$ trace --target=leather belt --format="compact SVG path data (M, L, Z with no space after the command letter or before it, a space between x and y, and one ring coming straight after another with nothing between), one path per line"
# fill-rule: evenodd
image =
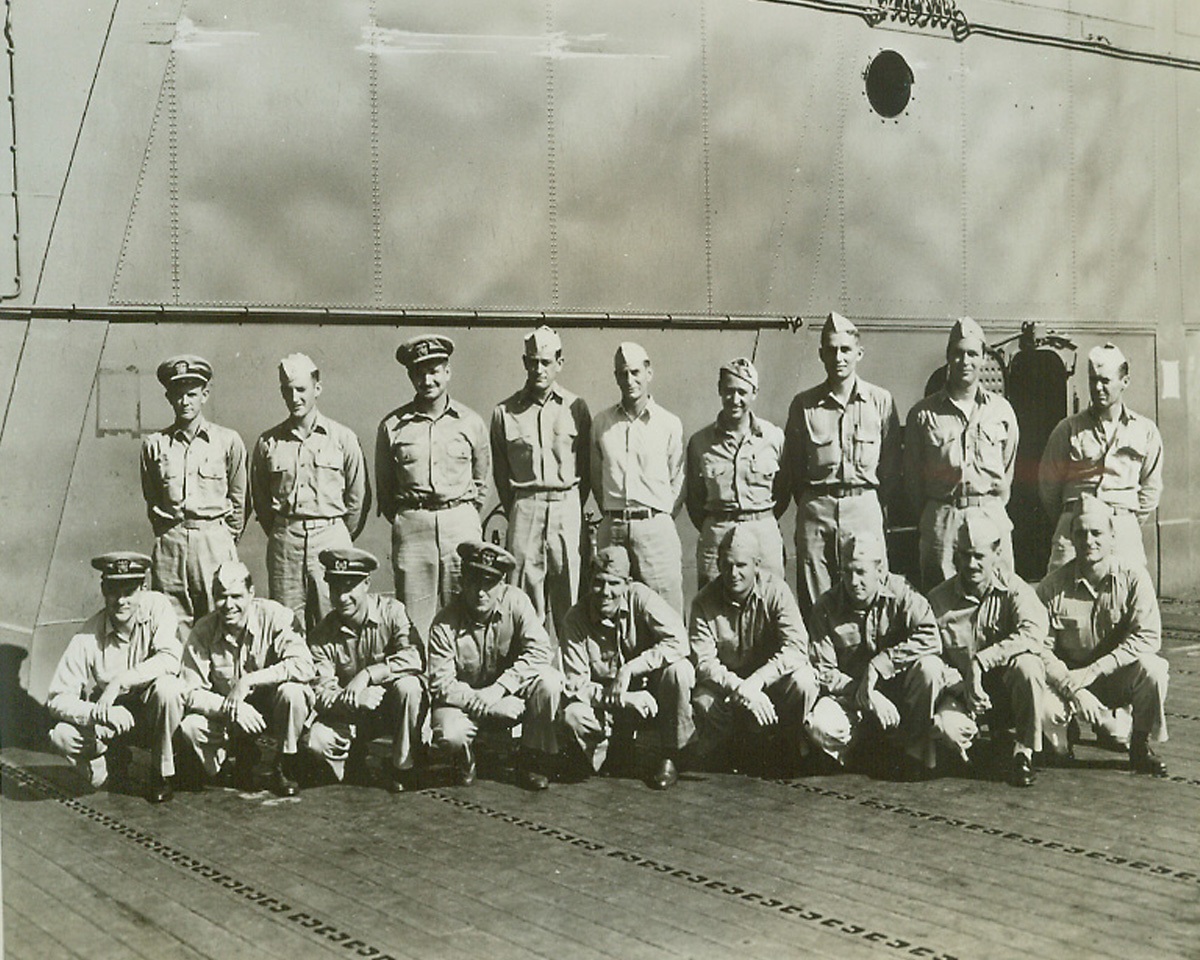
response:
M664 512L649 508L631 508L620 510L605 510L604 515L609 518L618 519L625 521L642 520L649 519Z
M773 507L764 507L766 508L748 509L720 510L708 511L707 516L716 521L734 521L758 518L773 513Z
M944 498L941 502L953 506L958 509L964 509L999 502L999 495L954 495Z
M427 500L421 500L419 501L407 501L402 503L399 509L403 511L420 510L434 512L446 510L459 506L470 501L462 500L443 501Z
M175 526L181 526L186 529L201 529L212 525L225 523L225 517L215 517L211 518L185 518L179 521Z
M831 485L809 487L815 495L830 496L836 498L842 498L864 496L876 492L874 487L862 485L830 484Z
M284 522L289 526L299 527L307 531L322 529L342 521L342 517L336 517L334 518L286 518Z
M518 499L525 498L553 502L566 500L575 492L576 488L569 488L565 489L517 489L513 491L514 498Z
M1114 504L1097 497L1116 514L1136 514L1136 509L1119 504ZM1080 508L1082 503L1081 498L1076 497L1064 502L1064 511L1069 510L1076 513Z

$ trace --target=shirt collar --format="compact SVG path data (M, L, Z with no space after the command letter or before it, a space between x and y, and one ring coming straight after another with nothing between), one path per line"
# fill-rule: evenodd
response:
M1116 420L1123 425L1127 425L1130 421L1132 417L1132 412L1122 400L1121 409ZM1089 405L1086 411L1090 419L1095 425L1099 426L1101 422L1099 418Z
M170 431L172 438L188 442L198 437L206 440L210 439L209 432L209 425L206 419L202 415L198 415L190 426L190 429L183 429L173 426Z
M763 433L762 427L758 417L752 411L748 413L748 433L756 437L761 437ZM732 435L732 431L722 425L719 414L714 423L715 432L719 435L726 436Z
M559 403L564 402L565 398L558 384L555 383L550 386L546 399L540 404L535 398L532 391L528 385L525 385L520 392L520 402L523 409L527 409L531 406L536 405L543 405L552 401Z
M417 409L415 398L400 408L398 419L403 422L420 419L435 421L445 416L451 416L457 419L461 417L461 406L452 398L448 398L446 408L438 415L432 416Z
M853 379L852 387L847 397L846 405L855 402L861 401L865 399L865 395L861 388L862 381L856 374ZM837 405L841 405L840 401L834 397L832 388L827 378L823 385L822 401Z
M315 433L328 434L329 432L328 426L329 422L319 411L315 413L310 432L310 435ZM300 439L298 432L295 424L285 420L284 427L285 434L294 438Z
M1107 557L1097 565L1098 580L1095 588L1083 574L1081 562L1076 558L1074 572L1076 585L1081 586L1094 596L1098 587L1110 582L1115 577L1116 565L1113 557Z
M627 421L639 420L648 421L657 407L657 405L653 397L649 397L645 407L640 415L635 418L628 413L622 402L618 401L615 408L621 418Z
M366 614L362 626L357 629L348 624L339 617L338 621L339 631L343 636L356 637L367 628L377 626L381 621L381 604L380 599L377 595L369 594L367 598Z

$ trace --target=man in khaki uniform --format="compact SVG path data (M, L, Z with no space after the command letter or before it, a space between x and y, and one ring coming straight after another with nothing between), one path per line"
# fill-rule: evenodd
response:
M1167 740L1165 704L1169 682L1168 662L1161 656L1161 616L1153 585L1143 564L1132 563L1116 553L1116 522L1111 507L1097 498L1085 494L1071 521L1075 557L1049 574L1037 587L1037 595L1047 607L1054 655L1047 665L1047 713L1060 713L1064 703L1077 718L1091 724L1098 734L1104 731L1119 737L1115 708L1132 707L1132 731L1129 741L1130 767L1134 772L1166 777L1167 765L1154 751L1149 742Z
M222 562L237 559L236 543L245 527L247 508L247 455L242 439L236 432L207 421L202 410L210 395L211 365L200 356L182 355L168 359L158 366L157 375L175 416L171 426L148 435L143 441L140 460L141 485L155 539L150 586L169 597L181 622L189 626L212 609L212 575Z
M1049 517L1057 520L1049 566L1050 571L1064 564L1074 556L1071 524L1084 494L1092 494L1107 504L1114 514L1115 552L1124 563L1146 565L1141 527L1159 503L1162 490L1163 449L1161 435L1153 421L1127 408L1122 399L1129 384L1129 364L1122 352L1110 342L1091 350L1088 355L1090 406L1086 411L1064 418L1053 430L1043 453L1039 477L1039 495Z
M308 639L316 673L314 715L303 738L303 743L338 779L364 784L371 780L367 765L370 742L381 733L391 737L391 759L383 785L390 793L399 794L417 787L415 761L427 709L424 645L400 600L370 593L370 576L379 563L371 553L353 548L324 550L319 558L325 568L334 610L315 627Z
M699 747L703 756L722 755L731 759L748 754L762 756L767 745L783 752L784 767L807 753L803 726L819 695L818 680L810 661L808 635L794 597L783 579L760 566L761 544L751 527L733 527L727 531L719 546L719 577L701 589L693 601L689 635L696 662L697 685L693 698L699 730ZM781 741L770 745L769 736L778 732Z
M267 559L269 596L293 610L308 630L330 611L328 590L318 558L323 549L349 547L364 525L370 503L368 479L361 447L353 431L321 414L315 405L322 390L321 374L312 360L304 354L292 354L279 362L280 393L290 413L286 420L260 435L252 456L250 484L254 510L268 538Z
M758 394L758 372L748 359L738 357L720 367L717 389L723 406L715 422L694 434L687 443L686 506L690 518L701 534L697 546L697 575L699 588L718 576L718 547L729 530L743 526L753 531L760 544L761 562L766 570L782 578L784 574L783 542L776 516L786 510L787 496L781 494L782 475L780 469L784 435L778 427L758 417L752 409Z
M551 641L529 598L516 587L504 582L515 567L515 558L504 549L477 540L459 545L463 574L461 591L436 615L429 638L429 673L431 689L433 749L452 755L457 783L467 787L477 776L473 745L480 728L507 730L519 722L522 729L522 747L517 766L518 785L534 791L548 788L557 752L556 728L563 685L562 674L553 666Z
M380 512L392 525L392 560L396 596L401 599L422 636L427 636L435 613L452 599L458 588L460 568L459 544L483 539L479 511L487 494L490 457L487 429L477 413L448 396L454 341L440 335L418 335L399 345L395 357L405 367L414 390L414 398L387 415L379 424L374 455Z
M690 697L695 680L686 628L679 614L650 588L632 580L629 556L624 546L610 546L596 552L587 595L567 613L562 642L567 704L562 718L571 740L587 761L586 773L600 769L603 763L611 773L623 773L631 764L635 729L653 720L658 728L662 756L649 781L655 789L667 789L678 780L678 755L694 735Z
M525 591L544 620L553 619L557 636L561 638L566 613L578 599L582 540L582 507L590 490L589 454L592 417L585 402L556 382L564 361L561 340L556 332L543 325L526 336L524 343L525 386L494 408L490 432L493 468L498 497L508 517L507 547L517 560L512 582Z
M835 312L830 314L821 331L820 356L826 371L826 381L797 395L790 406L785 432L782 491L795 498L797 506L796 535L798 597L801 610L807 617L818 597L829 589L839 567L838 545L848 537L869 536L884 541L884 506L890 506L901 466L901 431L893 398L888 391L860 379L855 371L864 353L856 326Z
M649 392L654 373L647 352L635 342L621 343L614 357L614 375L621 393L620 402L598 414L593 425L590 464L593 492L603 516L597 532L597 548L620 544L629 551L634 578L647 585L683 615L682 549L674 517L680 505L684 476L684 454L682 424L678 417L658 405Z
M943 657L959 675L963 710L971 720L989 708L993 742L1015 721L1016 733L1007 780L1014 786L1030 786L1034 783L1033 755L1042 750L1042 723L1044 707L1048 623L1046 613L1033 588L1020 579L1006 562L1003 549L1006 532L994 522L989 512L975 508L965 511L959 520L954 555L956 574L932 590L928 596L941 633ZM935 716L935 728L948 729L941 710ZM956 744L964 753L970 737L963 737Z
M297 760L298 743L314 699L312 685L314 670L312 656L291 609L271 600L255 597L248 568L236 561L221 565L214 576L215 611L198 620L184 647L181 674L187 690L185 698L187 713L179 727L210 776L217 776L229 754L235 758L234 785L250 790L257 757L256 737L266 731L279 740L272 780L273 789L281 796L294 796L299 790Z
M909 500L919 520L921 581L926 591L955 575L955 536L966 510L983 511L1002 532L1001 546L1004 564L1013 568L1011 524L1006 512L1016 460L1019 432L1014 410L1005 398L985 390L979 382L987 355L985 334L976 321L965 317L955 322L946 347L947 369L945 386L917 403L909 413L906 423L904 473Z
M50 732L51 743L96 787L125 778L130 760L125 742L134 737L151 745L151 766L148 798L155 804L172 798L171 778L175 772L172 738L183 716L183 684L179 678L180 648L174 611L166 596L142 589L152 559L138 553L113 552L92 559L92 566L100 572L105 608L89 619L71 639L54 672L47 692L47 708L57 722Z
M936 765L933 735L934 706L948 679L940 657L941 643L936 621L928 602L901 575L887 573L884 543L871 534L850 539L841 549L841 573L838 583L819 598L810 619L811 656L824 695L809 716L806 732L817 746L840 764L865 732L864 721L870 720L876 729L897 734L904 751L901 760L905 777L920 778Z

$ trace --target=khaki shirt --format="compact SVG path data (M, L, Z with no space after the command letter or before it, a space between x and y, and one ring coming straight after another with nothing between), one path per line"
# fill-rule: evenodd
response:
M318 413L308 437L301 438L291 424L285 421L263 433L256 444L251 463L251 489L254 511L269 534L276 520L325 519L342 519L353 538L362 530L370 503L370 492L363 454L357 436L348 428Z
M1158 506L1162 490L1162 440L1157 426L1150 420L1123 406L1111 439L1107 439L1101 422L1090 409L1061 420L1052 432L1042 456L1039 475L1039 490L1043 506L1051 518L1057 518L1064 507L1085 493L1094 494L1111 506L1134 513L1142 520Z
M463 708L470 691L497 684L508 694L520 689L552 662L552 646L541 619L524 593L511 585L501 584L497 606L485 622L479 624L458 595L437 613L430 629L429 652L429 675L434 704Z
M930 591L929 600L941 634L943 658L962 672L972 657L976 657L984 672L1007 663L1024 652L1043 656L1048 650L1048 617L1032 586L1015 575L997 573L981 598L964 593L957 575L949 579Z
M499 499L506 510L510 510L515 495L520 492L580 489L580 504L586 501L590 485L589 459L591 428L591 416L586 403L576 395L554 384L544 402L537 403L525 387L499 404L493 412L490 434L494 478Z
M264 683L311 682L314 676L313 658L307 643L295 626L295 614L291 609L271 600L255 597L250 602L245 626L234 636L227 635L219 613L215 611L199 618L184 646L181 675L187 688L185 704L187 709L211 716L219 714L224 700L236 682L246 674L266 669L270 671Z
M735 690L744 679L756 674L766 687L809 662L809 637L795 599L786 584L775 575L759 570L749 596L741 602L730 600L720 579L708 583L695 597L691 611L690 639L696 662L697 679L727 691Z
M690 650L686 628L681 617L668 602L644 584L631 581L620 610L611 621L596 621L586 597L570 609L565 620L561 644L567 696L596 706L622 666L627 664L636 678L687 658Z
M798 501L806 494L820 494L824 488L846 485L880 489L881 503L890 504L894 486L900 474L902 437L894 400L887 390L856 378L847 403L841 404L824 383L802 392L793 399L786 424L782 466L785 476L782 489Z
M354 628L344 623L336 612L329 614L315 626L308 640L314 663L317 709L321 711L332 709L348 683L364 670L368 670L372 685L383 685L406 675L423 675L425 663L423 645L402 601L389 597L370 595L367 599L366 619L360 628Z
M692 435L687 445L686 506L693 524L699 529L708 514L741 511L773 511L777 504L787 501L781 490L782 477L780 469L784 440L783 431L774 425L751 414L748 432L740 437L722 427L719 419Z
M47 706L53 716L82 727L93 722L94 702L115 679L132 671L132 676L126 676L130 690L142 687L161 676L178 674L180 665L181 646L177 636L177 619L173 608L166 596L146 590L138 594L129 636L122 638L114 629L104 609L88 620L69 642L56 668L48 689Z
M678 417L664 409L651 399L639 417L633 419L619 403L597 414L592 431L590 461L593 493L601 510L610 511L634 508L650 508L673 516L678 504L684 480L684 453L682 424Z
M481 418L469 408L451 399L444 410L434 418L417 410L414 402L401 406L383 419L378 428L375 453L375 464L380 513L391 521L400 510L471 501L478 509L486 497L491 467L487 430Z
M909 500L919 513L927 500L947 502L957 496L993 496L1007 503L1010 494L1020 432L1014 410L1005 398L979 388L969 417L944 389L918 402L909 413L905 433L905 479Z
M142 489L156 537L182 520L223 519L235 540L241 536L247 519L247 455L242 439L236 432L197 418L190 433L170 427L147 436L142 443L140 466Z
M1141 566L1126 566L1114 557L1105 562L1099 585L1095 588L1080 574L1080 560L1076 558L1046 576L1036 588L1037 595L1048 609L1051 642L1055 656L1071 669L1092 665L1102 675L1107 675L1149 653L1157 652L1161 646L1161 617L1151 578ZM1054 673L1048 665L1047 672L1052 679Z
M812 661L824 689L837 692L861 680L869 664L874 664L880 677L886 679L896 676L921 657L941 653L941 641L937 623L927 600L900 575L887 574L876 598L863 611L852 607L841 584L837 583L817 600L810 618Z

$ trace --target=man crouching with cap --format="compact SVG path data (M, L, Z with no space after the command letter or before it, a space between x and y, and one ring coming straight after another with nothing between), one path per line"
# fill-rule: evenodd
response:
M462 562L462 589L435 617L429 638L429 672L433 705L432 728L434 750L453 755L457 783L466 786L474 782L476 773L473 744L480 727L509 728L520 722L522 729L522 747L517 766L517 783L528 790L547 789L557 748L555 729L563 683L562 675L553 667L551 643L542 622L528 597L516 587L504 582L515 566L515 558L503 548L479 541L469 541L458 546Z
M296 757L299 739L314 699L311 684L314 674L312 656L290 608L274 601L255 597L249 571L241 562L221 564L214 577L215 611L197 621L184 647L181 673L187 687L186 700L187 713L180 728L202 762L206 774L216 777L230 753L235 759L233 784L241 789L251 789L257 754L256 738L265 732L279 739L272 786L280 796L293 796L299 791Z
M1114 708L1132 707L1132 731L1128 745L1130 766L1134 772L1158 776L1167 775L1167 766L1150 745L1150 740L1167 740L1165 705L1169 678L1168 662L1161 656L1161 615L1152 582L1144 566L1116 554L1115 518L1110 507L1097 497L1084 496L1071 522L1075 558L1042 579L1036 593L1048 609L1053 656L1047 664L1047 712L1054 713L1065 703L1077 719L1091 723L1099 738L1106 732L1111 739L1124 739Z
M1033 588L1012 572L1005 559L1003 545L1006 534L984 510L970 509L963 514L957 530L954 560L957 573L930 591L929 600L941 633L943 657L961 676L961 689L950 690L960 702L944 710L940 704L934 720L935 729L964 754L977 729L973 719L989 709L993 746L1015 720L1016 733L1007 781L1017 787L1031 786L1034 781L1033 756L1042 749L1042 728L1048 622L1046 612ZM966 719L953 715L960 708Z
M685 625L677 612L648 587L631 579L629 556L624 546L608 546L594 556L587 595L568 612L561 645L569 704L563 710L563 723L585 764L579 764L581 774L589 774L602 768L617 775L632 768L635 729L646 722L657 720L662 755L649 782L655 789L667 789L678 780L677 757L693 736L691 694L695 680Z
M715 422L692 435L687 445L686 494L685 502L690 519L700 532L697 548L697 575L699 588L718 576L718 549L726 533L737 526L753 529L760 545L762 567L780 578L784 577L784 548L776 516L786 510L787 498L782 489L781 461L784 431L753 413L752 406L758 394L758 372L748 359L739 357L721 365L717 387L722 406Z
M212 366L201 357L185 355L171 358L160 364L157 373L175 417L171 427L149 434L142 443L140 467L142 489L155 539L151 575L151 587L169 596L180 618L188 627L212 609L212 579L216 568L225 561L237 559L236 543L244 529L247 511L247 458L244 443L238 433L207 421L202 410L209 397Z
M457 547L464 542L483 539L479 510L487 494L490 459L488 431L478 414L448 396L454 341L439 335L418 335L399 345L395 358L406 367L415 394L412 400L386 415L378 427L375 451L375 465L379 512L392 524L392 559L396 595L403 603L422 636L427 635L433 616L457 591L460 571Z
M341 780L364 784L368 782L367 758L370 741L380 733L392 736L391 761L384 784L391 794L416 788L414 759L426 713L423 646L401 600L369 593L370 576L379 563L369 552L351 548L324 550L320 556L330 588L333 610L311 633L308 640L315 664L315 716L304 738L304 745Z
M932 723L935 704L948 676L939 655L941 647L937 624L927 600L900 575L887 573L884 542L876 537L864 534L842 545L839 581L818 599L810 621L812 657L824 695L813 709L805 730L816 745L841 765L867 731L898 736L904 752L898 759L902 776L915 780L927 775L936 762Z
M696 660L697 686L694 701L700 733L699 749L705 754L723 756L738 768L767 773L765 759L772 754L786 768L807 752L802 726L818 697L818 680L810 662L808 634L793 594L781 577L767 571L761 561L762 547L752 526L730 528L720 543L718 558L719 578L702 588L693 601L690 629L691 644Z
M137 553L115 552L92 559L92 566L100 571L105 606L71 639L54 673L48 689L47 706L58 723L50 731L51 742L96 788L125 777L130 757L125 743L132 735L151 744L151 767L148 797L154 803L171 800L175 768L172 738L183 715L183 683L178 676L180 651L175 613L167 597L143 589L150 558Z

